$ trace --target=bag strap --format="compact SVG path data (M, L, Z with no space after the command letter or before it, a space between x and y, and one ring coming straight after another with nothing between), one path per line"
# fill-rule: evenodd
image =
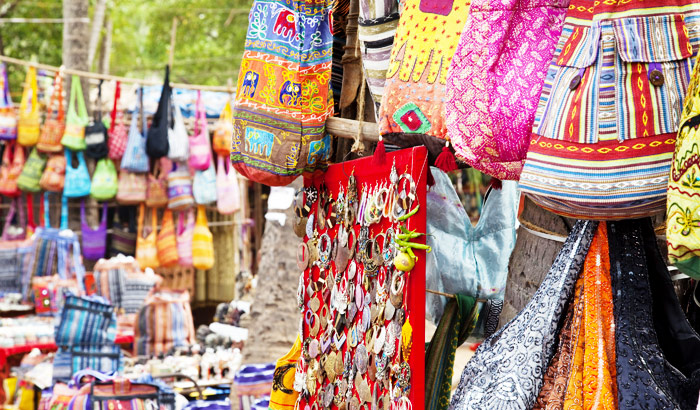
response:
M47 192L43 194L43 202L42 200L43 205L44 221L44 226L47 228L51 228L50 212L49 193Z
M110 133L113 131L116 125L116 120L118 108L118 103L120 98L121 90L121 86L119 81L116 82L114 102L112 112L111 112Z
M11 226L12 220L14 217L16 210L16 198L12 198L10 201L10 205L3 229L2 235L0 236L0 240L4 241L8 240L7 238L8 230Z
M156 232L157 232L157 223L156 210L155 208L151 208L151 233Z
M68 229L68 198L62 195L61 196L61 209L60 226L60 230L64 230Z
M99 123L102 119L103 115L102 108L102 88L104 80L100 78L98 85L98 95L96 105L97 103L97 109L93 111L93 115L94 117L95 123Z
M63 103L63 86L62 71L60 71L55 75L54 85L54 89L52 94L48 112L47 117L50 118L53 116L54 110L57 114L55 119L60 120L64 119L65 115Z
M2 165L5 165L10 166L12 163L14 159L14 154L15 150L14 150L16 142L14 141L8 141L8 142L5 146L2 156Z
M137 230L137 234L139 239L144 238L142 237L143 229L144 217L145 211L145 207L143 203L141 203L139 207L138 225Z
M80 210L81 224L90 226L87 223L86 217L85 214L85 203L84 199L81 199Z
M143 104L144 98L144 88L141 86L139 89L139 103L140 117L142 129L141 133L143 138L145 139L147 135L147 126L145 117L144 102Z
M106 228L107 222L108 209L108 205L107 202L103 202L102 216L101 217L100 228L102 229Z
M87 166L84 155L82 151L77 151L76 153L78 160L78 169L80 170L84 170L88 173Z
M170 103L170 99L171 91L169 79L169 65L166 65L165 76L160 98L157 108L152 120L152 126L156 126L160 125L162 120L166 124L168 124L168 114Z
M203 226L207 226L207 220L204 206L202 205L197 205L197 210L196 225Z
M195 118L194 135L197 136L204 131L205 126L206 122L206 114L204 110L201 95L201 90L197 91L196 109Z
M71 92L67 116L72 120L77 120L80 125L87 125L88 121L88 116L83 95L80 79L77 75L73 75L71 79ZM76 102L77 104L77 114L76 111Z
M25 80L24 88L20 105L20 113L33 113L38 111L38 104L36 104L37 89L36 68L34 67L29 67L27 73ZM29 110L27 109L32 108Z

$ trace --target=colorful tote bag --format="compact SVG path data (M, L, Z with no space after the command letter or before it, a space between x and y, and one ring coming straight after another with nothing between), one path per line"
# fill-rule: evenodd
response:
M136 246L136 253L135 258L142 270L148 267L153 269L157 268L161 265L158 258L157 235L156 213L154 209L151 209L151 220L150 227L144 227L144 221L147 208L145 208L144 204L141 204L139 210L138 228Z
M447 132L457 157L480 171L500 179L518 180L529 145L535 115L546 73L560 35L569 0L551 0L534 4L528 0L495 1L491 0L473 0L447 79L447 92L445 105Z
M212 140L213 149L216 155L226 156L230 155L233 131L233 115L230 101L227 101L216 124Z
M2 157L2 164L0 164L0 195L11 197L18 196L20 193L17 183L18 179L22 172L25 161L25 155L24 148L16 142L10 142L6 144Z
M195 173L193 181L193 195L196 203L205 205L217 202L217 176L213 161L211 161L209 166L205 171L197 170Z
M528 410L533 407L543 383L543 377L555 350L557 332L560 321L565 314L565 308L572 295L597 226L597 221L577 221L544 280L530 301L516 317L482 343L463 371L459 385L451 400L450 409L491 409ZM509 394L503 394L502 386L509 386Z
M27 192L39 192L41 188L40 185L40 181L47 161L47 157L39 152L35 146L32 150L17 180L17 185L20 190Z
M110 128L108 132L108 155L110 159L116 161L121 159L125 151L128 140L129 129L124 124L124 115L122 111L118 109L118 105L121 92L120 82L116 83L114 102L113 108L111 114Z
M90 196L97 201L107 201L113 199L117 195L119 184L118 175L113 161L108 158L103 158L98 160L92 180L90 192Z
M224 159L224 156L217 156L216 186L217 196L217 209L219 213L226 215L237 212L240 208L240 189L238 179L235 171L230 163Z
M118 188L116 198L118 203L126 205L131 205L143 203L146 200L147 186L146 174L142 173L135 173L124 170L121 170L119 174Z
M680 121L679 130L676 141L676 146L672 162L668 188L666 234L669 261L680 269L684 273L696 279L700 279L700 239L698 227L695 221L700 220L700 209L696 198L700 195L700 186L696 181L696 176L700 171L700 164L697 159L700 154L700 134L697 129L700 122L700 66L696 62L693 72Z
M188 208L194 205L194 200L192 190L192 178L186 165L183 164L173 163L173 169L168 175L168 208L174 210L180 210Z
M669 167L696 52L700 44L700 31L691 28L700 20L700 4L690 1L678 1L671 5L653 0L620 4L599 3L594 5L586 0L572 0L560 39L546 78L534 122L532 138L520 182L520 188L542 207L562 215L580 218L605 219L637 218L655 214L665 209Z
M161 160L156 160L153 169L153 173L149 173L147 176L147 181L146 206L154 208L159 208L167 206L168 202L168 188L167 175L162 170Z
M141 102L139 104L139 109L134 111L132 118L128 136L127 145L121 160L121 169L133 172L144 173L149 171L149 159L146 150L146 125L142 102L143 96L143 89L139 87L139 98ZM143 132L139 132L138 128L137 111L140 112L141 121Z
M172 103L173 117L173 128L169 129L168 136L169 147L168 158L174 161L183 162L187 162L190 154L189 137L182 115L181 108L174 97Z
M47 191L59 192L63 191L65 181L66 165L66 159L65 155L57 154L55 155L51 155L48 160L40 180L40 188Z
M19 113L19 117L17 129L17 139L19 144L25 146L33 146L37 144L40 133L40 122L37 79L35 67L28 67Z
M147 298L138 314L135 329L135 341L134 345L136 354L150 356L168 352L172 347L187 347L195 342L195 336L193 320L190 305L190 297L187 291L161 291L152 292Z
M425 145L433 156L437 156L445 145L447 134L444 103L448 70L459 40L459 34L464 26L465 18L469 9L470 0L457 0L445 2L429 0L406 0L396 34L392 50L384 93L378 117L380 134L390 143L401 147Z
M161 222L161 228L157 236L157 245L158 257L161 266L166 267L175 266L178 262L177 245L172 210L166 209L163 214Z
M55 333L55 341L58 346L96 346L115 342L117 325L116 313L113 306L100 297L80 297L73 295L68 295L65 300L64 308L61 314L61 319Z
M63 149L61 142L65 129L65 121L63 83L63 75L60 71L55 77L54 86L46 118L44 122L38 142L36 146L40 151L49 152L61 152Z
M73 75L71 82L71 89L70 100L67 114L64 134L61 140L61 144L70 149L76 151L81 151L86 148L85 135L85 128L88 124L89 119L86 108L79 76Z
M149 157L158 159L167 156L169 151L169 143L168 136L170 128L169 119L169 114L172 90L170 86L169 75L169 66L166 65L165 77L161 92L161 96L158 105L157 110L154 115L146 136L146 151Z
M362 62L364 67L366 80L375 105L375 112L378 112L382 98L390 62L391 51L399 22L398 2L393 0L383 0L371 2L359 2L358 35L362 52Z
M0 64L0 81L2 81L0 87L2 95L0 97L0 140L15 140L17 137L17 128L18 120L13 105L9 89L9 83L6 68L4 64Z
M182 266L187 267L192 266L193 262L192 257L192 246L195 221L194 211L190 209L184 212L179 212L178 218L177 235L176 239L177 241L177 249L179 264ZM187 215L187 219L186 223L184 222L185 212Z
M190 167L195 170L204 170L208 169L211 163L211 150L207 126L206 115L201 97L201 91L198 91L197 96L195 120L195 127L194 132L189 142L190 149L189 162Z
M330 88L333 40L330 25L330 18L333 2L329 0L319 1L304 0L292 2L276 0L257 0L253 4L249 17L249 24L234 106L234 131L231 152L231 160L239 172L251 180L268 185L286 185L305 171L311 171L329 162L332 150L330 136L325 133L325 120L333 114L333 102Z
M70 149L66 148L65 150L66 164L66 172L64 192L64 196L71 198L83 197L89 195L91 190L91 181L88 169L82 151L78 151L76 154L78 161L78 167L74 168L72 164L72 156L73 154Z
M85 215L85 205L84 200L81 203L81 219L82 247L83 255L86 259L97 260L104 257L106 252L107 230L107 212L108 206L106 202L103 203L100 224L95 230L88 224Z
M214 256L213 237L211 232L208 227L208 223L204 206L200 205L197 208L197 214L196 221L193 233L192 248L192 253L193 265L196 269L205 270L212 268L215 261Z

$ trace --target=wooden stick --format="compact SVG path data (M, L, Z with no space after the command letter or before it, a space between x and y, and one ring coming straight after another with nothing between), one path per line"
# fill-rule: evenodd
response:
M377 142L379 139L379 134L378 127L376 123L361 122L356 120L335 117L331 117L326 120L326 131L333 136L350 139L354 139L358 135L358 131L361 127L360 133L363 141Z

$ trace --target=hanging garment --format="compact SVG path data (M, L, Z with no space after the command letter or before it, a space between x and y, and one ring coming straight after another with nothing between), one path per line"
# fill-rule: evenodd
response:
M118 110L118 106L121 90L120 82L117 80L115 91L114 103L111 115L110 128L108 132L108 137L109 158L115 161L121 160L126 148L128 140L128 135L129 131L124 124L124 116L121 110Z
M551 359L554 355L557 332L566 305L573 293L576 281L582 269L597 223L593 221L578 221L574 227L537 292L523 310L511 321L481 344L463 371L461 379L450 405L451 410L479 410L488 409L511 410L529 410L534 405L543 383L543 376Z
M17 128L17 141L20 145L27 146L33 146L37 144L40 133L40 121L37 80L35 67L28 67L19 112L19 118Z
M8 142L5 146L2 156L2 164L0 164L0 195L11 197L19 196L21 192L18 186L18 179L22 172L25 162L25 155L24 148L17 142Z
M169 149L168 156L172 161L183 162L187 162L190 154L189 138L179 104L174 97L172 101L173 118L173 128L168 131L168 141Z
M687 91L695 55L700 47L700 4L692 0L679 0L671 3L652 0L633 2L594 2L590 0L572 0L558 45L544 83L533 126L533 132L519 187L539 205L561 215L587 219L608 220L650 216L665 210L669 169L685 95Z
M379 131L389 143L402 147L425 145L431 153L431 158L437 156L445 145L447 134L444 105L448 72L469 8L470 0L439 1L423 0L406 0L391 51L391 58L384 92L379 113Z
M490 190L477 225L473 226L448 175L437 168L430 167L435 183L427 193L427 235L426 242L433 250L426 254L426 288L454 294L461 294L475 298L503 300L508 272L508 262L516 240L516 221L518 202L517 184L513 182L504 182L501 190ZM426 315L437 324L447 301L445 297L426 293Z
M61 142L62 145L74 151L81 151L86 148L85 133L85 129L89 120L80 82L80 78L73 74L71 82L71 91L64 133Z
M456 156L480 171L500 179L519 179L529 144L536 110L547 70L558 41L566 13L569 0L549 0L542 2L523 0L496 1L492 0L473 0L455 55L452 60L447 80L446 114L447 134L455 150Z
M286 185L303 172L310 172L327 164L332 154L331 138L325 131L325 120L333 114L333 103L331 95L332 35L330 25L333 1L329 0L317 1L305 0L290 2L279 0L256 0L251 9L243 59L239 73L234 109L234 132L230 158L237 171L253 181L274 186Z
M454 367L455 350L465 342L469 334L469 330L473 325L473 321L477 314L476 298L455 293L455 297L448 302L435 332L426 349L425 410L443 410L448 408L450 400L452 379Z
M60 152L64 149L61 143L65 128L64 98L63 87L63 76L60 71L55 77L53 90L47 114L36 147L39 150L45 152Z
M96 261L105 256L107 235L107 212L108 206L106 202L103 203L100 224L95 230L88 224L85 215L85 203L83 199L81 202L81 221L82 243L83 256L87 259Z
M167 156L169 151L169 145L168 134L170 129L169 114L172 90L170 85L169 76L170 67L166 64L165 73L165 77L161 92L161 96L150 126L147 132L146 147L146 151L149 157L158 159Z
M7 71L3 62L0 66L0 81L3 81L0 85L0 140L15 140L17 137L17 125L18 121L12 101L9 89L9 83L7 75Z
M91 186L91 181L88 169L82 151L78 151L76 154L78 161L78 167L74 168L72 165L72 154L69 148L65 148L66 166L66 170L65 185L63 195L69 198L74 198L86 196L90 194Z
M127 144L121 160L121 169L139 173L144 173L149 171L149 159L146 150L146 125L143 104L143 89L141 86L138 93L139 101L138 108L133 112L127 140ZM137 111L141 112L140 113L142 128L143 132L139 132L138 128Z

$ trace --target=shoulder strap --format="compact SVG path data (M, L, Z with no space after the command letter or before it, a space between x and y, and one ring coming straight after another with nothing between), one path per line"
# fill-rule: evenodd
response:
M85 211L85 203L84 199L81 199L80 210L81 224L84 225L88 225L86 220Z
M137 234L139 239L141 239L142 238L143 228L145 209L145 207L143 203L142 202L139 207L138 225L137 230Z
M145 117L145 113L143 101L144 93L144 88L140 87L139 91L140 111L140 115L142 130L142 134L143 138L146 138L147 134L147 126Z
M95 118L95 122L97 123L101 121L102 121L103 114L102 109L102 87L104 80L100 78L98 85L98 95L96 105L97 103L97 108L93 111Z
M63 230L68 229L68 198L62 195L61 198L61 213L60 226L60 230Z
M101 220L100 226L102 229L106 228L107 222L108 206L107 202L103 202L103 206Z
M118 104L120 96L121 90L120 82L118 81L117 80L116 84L114 101L113 108L111 113L110 132L114 130L116 124L116 120L118 108Z
M71 89L70 100L68 110L68 116L74 120L78 120L79 124L86 125L88 121L88 116L83 95L80 79L76 74L71 77ZM77 105L77 113L76 110L76 103Z
M44 226L47 228L51 228L50 210L50 206L49 193L47 192L43 194L43 202L42 200L44 211Z
M8 229L11 227L12 219L13 219L15 214L16 201L15 197L10 200L10 206L8 211L3 229L2 236L0 236L0 240L4 241L7 240Z

